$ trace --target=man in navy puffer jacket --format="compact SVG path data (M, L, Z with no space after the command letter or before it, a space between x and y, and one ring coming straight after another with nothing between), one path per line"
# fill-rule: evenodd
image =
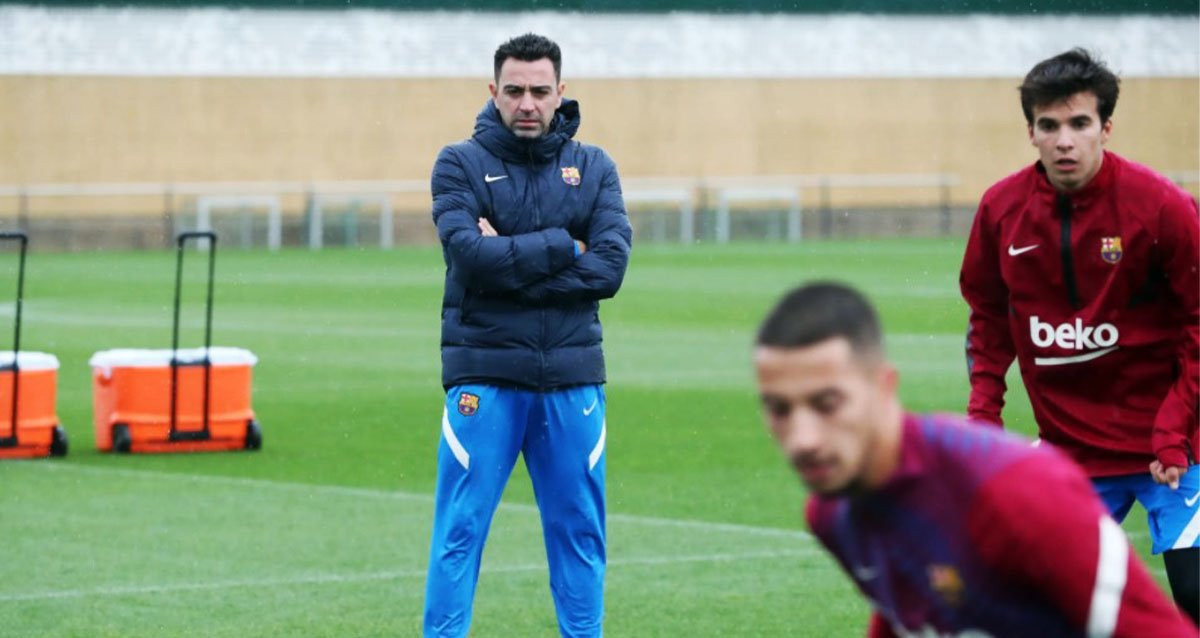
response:
M579 103L562 97L561 54L555 42L529 33L506 42L496 51L493 96L477 118L473 138L444 148L436 160L432 176L433 211L447 266L442 315L442 382L447 392L439 447L435 513L425 598L424 629L425 636L466 636L482 551L492 517L519 452L523 453L539 506L560 633L564 636L601 636L603 582L606 560L605 509L605 372L597 302L615 295L624 278L632 237L614 162L601 150L572 140L580 124Z

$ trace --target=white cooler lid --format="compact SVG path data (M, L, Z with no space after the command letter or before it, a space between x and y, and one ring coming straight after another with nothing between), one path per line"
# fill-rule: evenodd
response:
M17 361L18 367L22 370L44 370L48 369L55 370L59 369L59 362L56 356L42 352L28 351L22 351L18 353ZM11 350L0 352L0 368L11 368L13 361L13 354Z
M96 352L89 360L89 365L94 368L110 369L116 367L165 367L170 365L173 351L177 353L177 360L181 363L198 363L204 359L205 349L201 347L175 350L167 349L133 349L125 348L113 349ZM256 365L257 357L246 349L230 347L210 347L208 351L210 360L213 365Z

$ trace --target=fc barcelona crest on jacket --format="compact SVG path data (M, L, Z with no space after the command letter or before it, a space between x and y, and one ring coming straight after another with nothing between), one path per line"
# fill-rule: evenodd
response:
M561 170L562 178L565 183L572 186L578 186L581 182L581 175L579 169L576 167L563 167Z
M1121 237L1103 237L1101 240L1101 256L1103 260L1111 264L1116 264L1121 258L1123 254Z
M458 404L458 411L464 416L473 416L478 411L480 397L474 394L462 392Z
M927 570L930 581L930 588L939 595L949 605L955 607L959 606L963 603L965 586L957 569L951 565L936 565L929 565Z

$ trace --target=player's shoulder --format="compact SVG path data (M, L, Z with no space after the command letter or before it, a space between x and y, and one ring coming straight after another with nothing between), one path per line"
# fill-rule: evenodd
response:
M1039 177L1036 163L1027 165L997 181L984 192L984 200L1002 198L1000 197L1027 193L1033 186L1035 179Z
M993 215L1002 215L1007 211L1024 204L1036 188L1037 181L1040 177L1035 164L1030 164L1000 179L987 189L982 196L980 206L982 210L989 211Z
M918 422L923 438L927 443L955 452L976 453L994 448L1000 448L1017 453L1030 447L1027 439L987 423L974 421L963 415L944 413L931 413L912 417Z
M1031 520L1055 521L1062 508L1071 508L1075 514L1090 511L1098 515L1104 512L1084 471L1064 454L1046 446L1038 446L1016 457L981 482L976 493L972 512L982 520Z
M1147 204L1149 209L1158 209L1166 205L1194 207L1195 200L1189 193L1164 175L1145 165L1111 152L1106 152L1106 159L1117 163L1118 175L1123 200L1130 202L1139 202Z
M479 152L485 152L473 139L470 138L447 144L440 149L436 159L436 163L441 164L447 162L452 162L460 165L464 163L465 158Z
M1090 484L1084 471L1063 452L1040 440L1032 440L993 428L982 428L990 431L979 435L995 437L998 445L993 451L993 468L983 476L979 487L981 496L989 493L1011 503L1030 499L1039 500L1049 494L1064 494L1066 485L1084 486L1083 492L1091 494Z
M960 415L930 414L914 417L920 432L920 444L925 450L923 454L929 465L927 471L931 476L952 477L955 485L964 490L973 490L1015 463L1037 456L1040 452L1025 438L989 424L974 422Z
M434 165L435 178L440 174L455 174L460 173L471 179L478 179L489 171L489 167L495 168L503 163L473 137L443 146L438 155Z

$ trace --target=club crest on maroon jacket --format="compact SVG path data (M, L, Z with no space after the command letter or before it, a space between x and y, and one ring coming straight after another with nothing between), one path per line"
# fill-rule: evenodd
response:
M1101 257L1107 262L1111 264L1115 264L1120 261L1123 254L1121 237L1103 237L1101 240Z

